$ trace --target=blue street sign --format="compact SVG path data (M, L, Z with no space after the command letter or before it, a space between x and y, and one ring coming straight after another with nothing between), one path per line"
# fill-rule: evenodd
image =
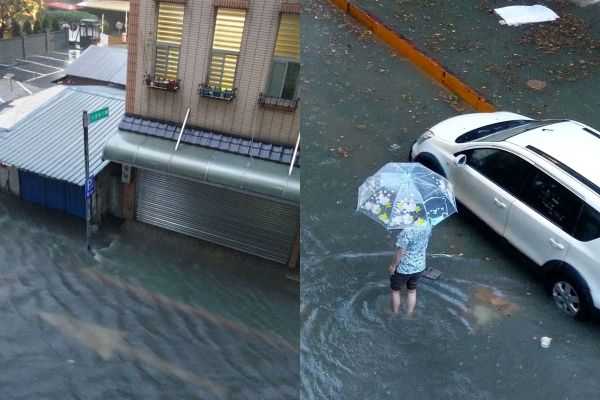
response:
M85 184L85 198L88 199L91 197L95 190L94 185L94 175L90 175Z

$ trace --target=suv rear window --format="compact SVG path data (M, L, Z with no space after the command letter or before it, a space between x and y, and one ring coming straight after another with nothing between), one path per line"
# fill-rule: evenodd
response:
M530 175L525 184L521 193L521 200L530 206L562 229L562 230L571 235L574 230L575 222L582 209L583 201L572 192L547 174L535 168L535 172Z

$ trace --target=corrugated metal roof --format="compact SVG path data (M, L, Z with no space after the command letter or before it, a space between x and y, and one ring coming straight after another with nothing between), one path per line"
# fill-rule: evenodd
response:
M105 144L118 130L118 125L124 113L125 101L125 90L100 86L75 86L67 88L34 111L26 119L22 120L0 136L0 161L43 176L76 184L80 186L84 185L85 175L82 117L83 110L94 111L105 107L109 107L109 116L90 125L89 134L90 174L97 175L110 161L102 161L102 152Z
M193 127L186 127L180 142L237 154L272 161L289 165L292 159L294 148L258 141L253 141L216 132L208 131ZM169 122L157 121L126 114L123 119L119 127L122 130L177 141L181 127ZM294 165L300 167L300 152L298 151Z
M0 131L8 131L13 126L21 120L28 117L33 112L41 105L65 89L66 87L61 85L57 85L17 99L12 101L8 106L0 111Z
M66 76L73 76L124 85L126 84L127 54L127 49L122 48L91 45L84 52L65 69Z

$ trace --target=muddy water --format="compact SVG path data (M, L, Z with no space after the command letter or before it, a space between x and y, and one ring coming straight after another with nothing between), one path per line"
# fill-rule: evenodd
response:
M0 362L3 372L0 376L0 399L155 399L162 398L185 399L297 399L298 383L298 285L284 278L285 268L268 262L136 223L108 224L93 241L94 252L85 251L85 226L84 221L22 203L17 199L0 193Z
M409 318L405 315L393 316L389 314L389 288L385 270L392 253L385 251L383 236L380 243L370 243L371 251L347 252L342 244L351 242L346 234L336 233L335 241L323 238L317 225L303 227L307 243L313 250L306 250L306 267L310 272L303 275L301 316L302 324L301 369L302 399L390 398L435 399L573 398L565 392L591 398L598 389L596 364L600 356L598 341L598 323L578 324L558 314L539 283L509 255L459 219L434 231L432 247L427 259L428 264L441 271L442 275L434 280L424 278L420 285L415 315ZM550 349L541 349L539 341L542 336L553 337ZM463 231L465 236L449 239L455 231ZM449 243L459 247L462 253L449 250ZM365 242L375 236L361 235ZM586 384L573 386L575 380Z

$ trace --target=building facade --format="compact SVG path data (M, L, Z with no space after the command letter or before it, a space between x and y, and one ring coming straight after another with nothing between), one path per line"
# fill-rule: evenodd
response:
M123 165L123 215L290 265L295 268L298 257L299 229L299 156L297 152L300 124L298 89L300 61L299 3L279 0L131 0L128 33L128 58L125 115L114 138L106 145L104 158Z

